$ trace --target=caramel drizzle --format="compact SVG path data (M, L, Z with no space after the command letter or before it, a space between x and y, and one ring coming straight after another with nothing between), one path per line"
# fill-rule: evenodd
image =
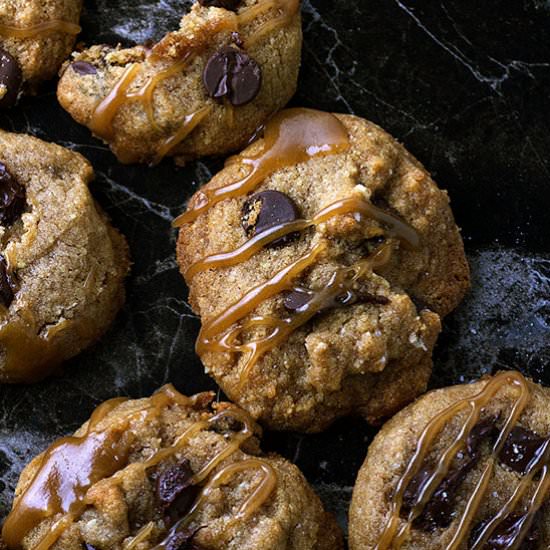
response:
M78 35L82 30L79 25L63 20L52 20L25 27L17 27L8 25L0 24L0 36L6 38L15 38L20 39L33 38L37 36L46 36L58 32L71 35Z
M247 175L229 184L213 189L200 192L197 199L188 210L174 221L174 227L180 227L195 220L203 213L216 204L224 200L241 196L253 191L268 177L278 170L305 162L313 158L337 154L349 150L350 144L346 129L333 114L306 109L287 109L275 115L266 126L260 152L253 156L240 156L229 159L228 164L238 164L242 167L249 170Z
M251 370L262 356L270 350L287 340L289 336L313 318L320 310L335 303L337 298L349 292L357 282L369 272L387 263L391 255L391 247L387 245L380 248L374 255L351 266L337 269L332 275L325 287L312 295L312 299L293 315L281 318L254 316L247 320L242 321L263 302L284 291L293 288L293 281L314 264L325 249L325 244L321 243L317 245L297 261L277 273L268 281L254 288L214 319L203 324L197 342L197 352L200 356L208 352L240 353L247 355L239 373L240 387L244 384ZM261 329L261 334L241 344L237 343L248 331Z
M126 464L131 444L131 433L128 441L123 441L122 436L130 427L132 420L139 416L142 422L150 422L153 414L159 416L164 408L175 403L185 406L192 406L193 400L183 396L169 384L151 397L151 405L130 414L120 426L110 430L96 431L98 424L115 408L127 400L123 398L111 400L98 407L89 422L84 436L63 438L49 448L42 458L40 465L35 476L25 491L16 501L13 508L4 525L2 535L9 548L18 548L27 534L46 519L62 514L51 526L34 550L48 550L81 515L88 504L86 497L89 488L100 480L111 476L116 479ZM146 470L183 451L191 439L221 420L227 418L236 420L242 424L241 430L191 478L190 483L196 485L207 482L189 513L176 525L188 525L215 487L229 482L232 476L241 471L259 469L263 474L258 486L240 508L236 518L248 517L263 505L276 487L277 477L273 468L262 459L251 459L231 464L221 469L208 481L209 476L222 462L230 457L249 439L254 435L254 424L250 416L238 408L231 406L208 419L195 422L169 447L157 451L147 460L140 464ZM130 550L151 533L151 527L146 525L126 546ZM77 477L66 479L67 471L55 467L57 454L64 465L75 463L80 469L69 472ZM68 443L76 446L76 452L63 453ZM117 434L113 441L110 434Z
M181 58L167 67L148 77L145 83L138 90L130 91L138 77L144 71L141 62L130 65L106 97L98 103L91 117L89 126L93 133L107 141L114 139L113 121L122 105L135 101L140 102L148 117L150 125L157 131L162 131L157 122L154 113L154 92L160 83L184 71L207 46L202 43L197 47L188 49ZM240 28L252 23L255 19L273 9L282 11L276 17L260 25L254 34L247 39L247 46L251 46L265 38L266 34L288 24L299 9L300 0L262 0L257 4L236 14L231 22L221 25L218 31L238 32ZM177 147L212 110L211 105L206 112L204 107L187 116L184 122L184 129L180 129L173 135L168 137L160 147L154 162L158 162ZM161 60L156 47L147 52L147 59L153 62Z
M447 546L447 550L457 550L464 542L470 530L473 521L488 489L496 460L505 442L514 426L518 421L530 399L529 382L518 372L503 372L492 378L479 393L472 397L458 401L440 413L430 421L420 436L414 453L398 483L392 500L390 516L374 550L399 549L408 540L413 523L421 514L437 488L448 473L453 459L460 450L465 448L468 437L478 421L483 410L500 389L507 385L513 386L518 392L492 450L491 455L480 476L467 502L463 513L459 520L451 541ZM528 532L536 513L542 504L550 487L550 469L547 463L550 453L550 439L543 453L531 466L501 511L487 524L474 542L471 550L481 550L497 527L510 515L526 492L537 473L541 472L541 476L534 494L531 500L520 531L513 542L512 550L519 547L523 538ZM455 416L463 410L469 411L467 416L452 444L445 450L438 462L434 471L424 486L417 503L412 508L405 522L400 521L400 514L406 488L420 469L433 443L445 425Z
M235 250L209 256L191 265L185 273L185 278L189 280L198 273L210 269L222 268L237 265L249 259L267 245L287 235L304 230L311 227L317 226L335 217L348 214L354 214L363 218L368 218L376 220L386 225L389 229L390 234L400 239L412 248L417 248L419 244L418 234L407 224L381 210L365 200L355 197L350 197L335 202L324 208L310 220L298 220L278 225L256 235Z

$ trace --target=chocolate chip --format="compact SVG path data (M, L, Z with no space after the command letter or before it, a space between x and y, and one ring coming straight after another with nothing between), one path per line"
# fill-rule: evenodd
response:
M96 550L96 548L90 544L88 543L84 543L84 550Z
M527 473L545 450L548 440L540 437L533 432L524 428L517 426L512 429L500 453L499 458L501 462L513 470L521 474Z
M488 440L492 443L497 432L494 417L479 422L473 427L467 440L466 450L458 452L453 463L446 476L441 482L432 495L429 501L414 522L414 527L433 532L437 528L448 528L455 517L455 498L457 492L467 475L473 468L480 458L481 445L483 441ZM401 513L405 518L417 504L424 489L429 479L435 471L435 465L424 465L411 480L404 493Z
M197 533L202 527L194 530L185 530L179 531L177 530L169 535L161 544L165 550L205 550L204 547L193 540Z
M290 312L294 312L299 310L309 303L314 295L312 291L300 288L295 288L295 289L287 293L284 299L283 303L285 308Z
M9 108L16 104L23 79L21 68L17 60L5 50L0 47L0 93L0 108Z
M22 214L26 204L26 191L24 187L16 181L14 177L9 172L6 166L0 162L0 224L7 226L12 225Z
M521 543L519 547L522 550L535 550L538 546L540 536L540 532L536 527L536 522L534 521L528 533L522 540L518 540L525 517L526 516L510 515L503 520L495 529L483 547L483 550L507 550L513 547L517 542ZM489 519L480 523L472 530L472 534L470 538L470 546L473 546L489 522Z
M199 0L199 4L204 7L212 7L223 8L229 10L234 11L238 8L242 1L243 0Z
M83 61L76 61L71 64L71 68L79 75L93 75L97 74L97 68L90 63Z
M183 459L179 463L166 467L158 474L156 488L157 499L166 516L165 521L170 525L174 523L179 519L187 514L193 503L197 495L198 489L192 485L193 472L191 468L190 463L187 459Z
M16 277L9 267L4 256L0 254L0 300L5 307L9 308L13 300L18 287L18 283Z
M224 47L213 55L208 61L204 70L203 77L204 86L211 98L218 99L226 98L235 106L242 106L253 100L257 95L261 87L262 75L259 65L245 52L232 47Z
M299 218L299 211L293 200L285 194L277 191L269 190L252 195L244 204L242 210L242 225L248 237L252 237L265 231L275 226L295 221ZM286 244L295 239L297 235L295 232L284 236L272 242L268 246L276 246Z

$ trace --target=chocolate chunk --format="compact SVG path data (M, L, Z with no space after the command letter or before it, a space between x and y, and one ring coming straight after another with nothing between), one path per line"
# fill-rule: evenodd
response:
M156 488L157 499L166 516L165 520L167 524L171 525L179 519L187 514L193 503L197 495L198 489L192 485L193 472L191 468L190 463L186 458L178 463L167 467L158 474Z
M531 527L522 541L518 539L525 517L526 516L510 515L503 520L495 529L483 547L483 550L507 550L511 548L518 542L520 543L519 547L522 550L535 550L539 545L540 532L536 527L536 523L534 520ZM489 522L489 520L479 523L473 530L470 539L470 546L473 546Z
M213 55L208 61L204 70L203 77L204 86L211 98L218 99L226 98L235 106L242 106L253 100L257 95L261 87L262 75L259 65L244 51L231 47L224 47Z
M540 437L533 432L519 426L515 426L511 431L500 453L499 458L501 462L513 470L521 474L526 474L539 458L545 450L548 440Z
M248 237L252 237L265 231L275 226L294 221L299 220L299 211L292 199L285 194L274 190L263 191L252 196L244 203L242 211L242 225ZM292 233L284 236L272 242L268 246L277 246L287 244L296 238L297 233Z
M0 300L7 309L12 303L16 292L18 288L18 283L16 277L9 267L4 256L0 254Z
M204 550L204 547L200 545L193 540L196 534L202 527L192 531L188 530L176 531L170 534L162 543L162 547L166 550Z
M26 204L26 191L24 187L15 180L9 172L4 164L0 162L0 224L7 226L12 225L22 214Z
M96 548L90 544L88 543L84 543L84 550L96 550Z
M71 64L71 68L78 74L83 75L92 75L97 74L97 68L90 63L83 61L76 61Z
M481 443L488 438L492 443L497 432L495 425L495 419L490 418L478 422L471 431L467 440L466 450L458 452L453 463L446 476L441 482L432 495L429 501L414 522L415 527L428 531L432 531L438 528L448 528L455 516L455 498L457 492L467 475L475 465L480 457ZM426 465L421 468L418 473L414 476L404 492L401 513L405 518L418 503L421 495L429 479L435 471L435 465Z
M284 300L283 304L286 309L291 312L295 312L298 311L310 302L315 293L306 289L296 288L286 294Z
M18 61L4 49L0 48L0 108L9 108L15 105L23 80L22 72Z
M242 0L199 0L199 4L204 7L212 7L223 8L232 11L236 11L240 4L241 4Z

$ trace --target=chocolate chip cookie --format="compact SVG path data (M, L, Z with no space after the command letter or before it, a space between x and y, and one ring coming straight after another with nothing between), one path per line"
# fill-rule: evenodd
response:
M91 166L81 155L26 135L18 135L0 131L0 382L30 382L43 378L63 361L75 355L96 340L106 329L123 303L124 293L123 281L129 266L127 245L124 238L111 226L90 195L88 184L94 175Z
M69 56L74 45L76 36L81 31L78 25L83 0L0 0L0 108L8 108L14 105L21 91L33 91L40 82L51 79L55 76L64 60Z
M451 387L431 392L398 414L384 426L371 445L355 486L350 513L350 550L386 549L435 550L451 548L477 550L542 550L550 547L550 507L548 501L550 481L550 419L547 412L550 405L550 391L527 380L519 372L502 372L474 384Z
M74 55L74 61L66 66L59 84L58 97L61 104L76 121L90 128L94 134L108 143L119 160L124 163L155 163L167 156L175 157L179 162L206 155L221 155L243 147L269 116L284 106L295 92L300 62L302 37L299 0L199 0L183 18L179 30L168 34L158 43L150 47L140 46L128 49L96 46Z
M208 370L229 397L271 428L318 432L339 416L355 412L376 423L425 391L431 370L431 353L440 330L440 320L460 302L469 285L469 271L460 236L450 209L447 194L438 188L424 168L396 141L376 125L356 117L302 109L289 109L278 114L268 124L262 137L234 159L189 201L188 211L175 223L181 227L178 246L179 263L190 289L190 303L203 322L196 348Z
M150 398L135 400L115 399L102 404L74 436L59 440L26 467L20 478L12 511L4 523L2 535L9 550L47 548L62 550L176 550L180 549L211 550L338 550L342 548L342 535L333 518L324 511L320 501L297 468L280 456L261 453L258 438L261 430L246 413L232 404L213 402L214 394L203 393L190 398L180 394L171 386L166 386Z

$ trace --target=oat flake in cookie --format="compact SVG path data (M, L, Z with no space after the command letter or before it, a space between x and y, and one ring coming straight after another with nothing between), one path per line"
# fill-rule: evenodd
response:
M295 92L300 64L302 39L300 8L300 0L199 0L181 20L180 29L170 33L152 47L139 46L123 49L100 45L74 54L72 63L66 63L58 88L58 100L77 122L86 126L109 145L119 160L124 163L157 163L165 157L175 157L178 162L208 155L223 155L244 147L256 130L275 112L283 108Z
M34 91L38 84L55 76L64 60L69 56L74 45L76 36L81 30L78 24L82 7L82 0L0 0L0 108L8 108L14 105L21 91Z
M324 511L320 501L297 468L280 456L262 454L259 444L260 429L244 411L229 403L213 403L214 395L206 392L189 398L180 394L171 386L166 386L150 398L136 400L114 399L101 405L74 436L59 440L25 468L18 483L13 507L3 526L2 536L8 549L105 550L334 550L343 549L341 532L333 517Z
M190 302L203 321L196 348L207 369L230 398L271 428L307 431L319 431L340 416L356 412L377 423L425 391L432 364L431 353L441 327L441 318L458 305L469 285L469 272L460 236L450 209L447 194L439 189L422 166L384 130L361 118L293 108L276 115L267 125L264 136L239 155L229 160L225 168L191 198L187 212L175 223L181 227L178 246L179 263L190 288Z
M129 267L128 250L125 240L109 223L94 201L88 189L93 173L91 166L81 155L26 135L18 135L0 131L0 382L34 382L48 375L65 360L77 354L100 337L108 327L124 301L123 283Z
M358 475L351 504L349 529L351 550L438 550L442 549L473 550L545 550L550 547L550 510L548 503L550 484L550 421L548 414L550 391L525 379L519 372L503 372L473 384L456 386L433 391L399 413L382 428L369 449L367 458Z

